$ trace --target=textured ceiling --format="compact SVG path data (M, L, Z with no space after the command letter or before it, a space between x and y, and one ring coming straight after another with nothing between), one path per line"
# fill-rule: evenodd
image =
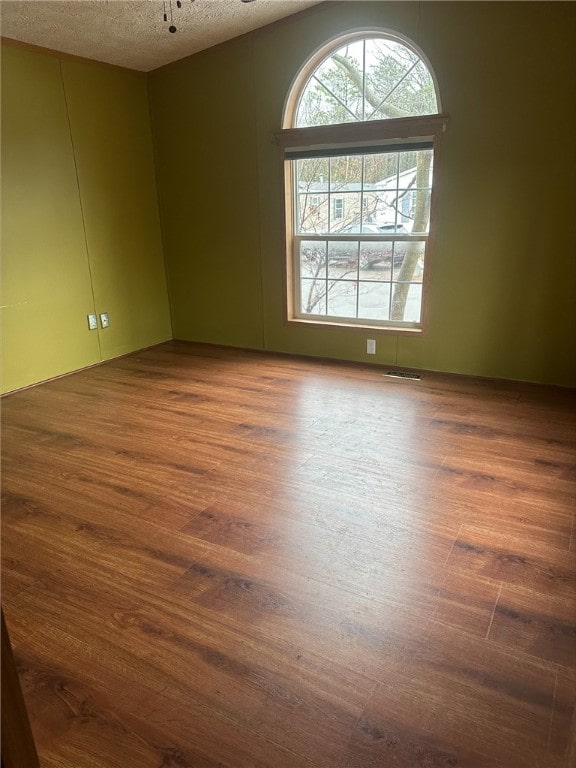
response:
M176 0L172 0L172 18L178 32L172 34L168 30L169 24L163 22L164 6L170 19L170 0L23 0L0 0L1 33L3 37L136 70L149 71L260 27L316 4L321 0L256 0L252 2L237 0L181 0L182 7L177 9Z

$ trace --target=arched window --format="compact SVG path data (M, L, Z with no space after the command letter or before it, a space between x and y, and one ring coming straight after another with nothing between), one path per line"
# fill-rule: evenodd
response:
M378 327L416 332L423 328L426 309L433 182L434 156L445 120L440 113L438 92L431 69L421 52L408 40L386 33L354 33L338 39L316 53L301 70L288 95L280 141L285 152L288 310L288 321Z

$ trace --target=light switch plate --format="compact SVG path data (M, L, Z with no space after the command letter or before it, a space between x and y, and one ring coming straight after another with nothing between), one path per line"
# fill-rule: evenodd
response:
M88 323L89 330L96 330L98 327L97 315L95 313L93 314L89 314L87 315Z
M108 328L110 324L109 317L108 313L100 313L100 323L102 328Z
M367 339L367 354L376 354L376 340L372 339Z

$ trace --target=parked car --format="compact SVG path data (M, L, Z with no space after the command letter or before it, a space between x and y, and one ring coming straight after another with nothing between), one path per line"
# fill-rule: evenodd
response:
M393 247L392 241L369 240L360 242L360 268L373 268L377 265L391 263ZM330 241L328 245L328 256L329 262L346 262L355 263L358 255L358 240L350 237L350 241L344 240ZM379 225L372 223L365 223L362 228L358 225L350 225L337 234L340 235L357 234L366 235L384 235L405 234L407 230L401 225ZM394 259L395 267L402 261L402 256L400 255Z
M380 225L373 223L364 223L361 228L360 225L350 225L337 234L346 234L350 233L359 234L388 234L392 235L397 234L406 234L406 230L402 224L388 224Z
M325 240L321 240L309 242L302 245L301 256L308 262L310 271L314 273L318 265L325 263L326 251L328 245L328 264L352 269L356 268L360 242L360 269L372 269L379 265L390 266L392 261L393 244L391 240L380 240L376 238L372 238L360 241L355 235L384 235L407 234L406 229L401 225L395 226L390 224L382 225L371 223L366 223L360 232L360 225L350 225L335 235L344 235L347 239L333 240L328 235ZM400 266L403 259L403 253L394 253L394 267Z

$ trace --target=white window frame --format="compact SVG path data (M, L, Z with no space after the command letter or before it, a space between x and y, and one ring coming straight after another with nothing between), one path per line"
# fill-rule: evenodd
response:
M378 36L403 43L416 52L427 67L435 85L434 73L423 53L411 41L394 33L368 30L341 36L321 48L306 63L292 85L284 112L283 129L278 135L278 141L283 153L285 204L286 264L285 317L287 324L374 329L400 334L421 333L427 325L429 306L429 274L436 219L436 194L440 140L447 123L447 116L441 113L431 115L297 128L292 127L301 94L306 83L321 61L349 41ZM385 148L396 147L408 149L411 145L430 141L433 152L433 168L429 231L424 237L426 254L424 270L420 322L370 320L329 315L304 315L300 310L300 286L299 261L296 256L299 239L315 239L305 235L297 235L295 226L296 204L294 192L293 161L290 155L296 152L320 150L328 152L332 149L339 151L349 148L357 153L364 147L373 153L379 147ZM378 237L379 241L406 239L398 235ZM371 240L370 235L354 235L354 241ZM437 103L440 110L439 94L436 86Z
M345 219L345 205L344 198L340 197L332 196L333 208L331 215L333 221L339 221Z

